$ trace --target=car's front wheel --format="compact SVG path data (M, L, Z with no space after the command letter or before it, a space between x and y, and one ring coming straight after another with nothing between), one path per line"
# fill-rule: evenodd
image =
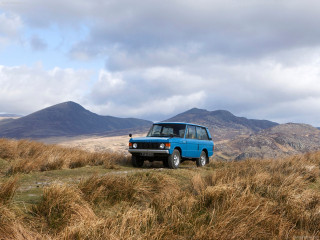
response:
M176 149L175 149L172 154L168 157L168 164L169 168L176 169L178 168L181 161L181 159L180 152Z
M131 161L132 159L132 165L135 167L142 167L144 162L144 160L139 156L132 155Z
M208 162L206 153L203 151L202 151L200 156L196 161L197 168L198 167L202 167L203 166Z

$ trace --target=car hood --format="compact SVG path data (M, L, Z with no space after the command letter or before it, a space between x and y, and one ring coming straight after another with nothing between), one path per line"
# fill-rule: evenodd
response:
M131 137L130 142L168 142L170 138L164 137L140 137L138 138L132 138Z

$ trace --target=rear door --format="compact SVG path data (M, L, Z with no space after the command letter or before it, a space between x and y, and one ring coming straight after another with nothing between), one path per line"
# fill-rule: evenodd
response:
M186 157L192 158L196 158L200 156L199 149L199 141L197 138L196 131L196 127L191 125L187 125L186 141L187 149Z

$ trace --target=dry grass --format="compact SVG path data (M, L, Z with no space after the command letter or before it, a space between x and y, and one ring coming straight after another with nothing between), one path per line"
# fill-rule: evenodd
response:
M20 215L10 208L12 196L15 192L17 180L11 179L1 185L0 199L1 203L0 234L6 234L6 239L22 239L21 234L26 234L25 240L38 237L46 239L191 239L320 239L320 152L273 160L249 160L238 162L214 162L204 168L155 171L150 170L129 174L119 174L113 173L102 176L95 175L74 185L53 184L44 189L42 199L27 212Z
M165 192L171 192L173 188L176 191L176 186L173 179L165 175L157 173L158 174L142 173L136 173L136 174L127 176L123 176L107 175L102 177L94 176L80 183L79 186L80 189L85 195L86 200L90 202L95 204L100 203L106 203L112 205L116 203L127 201L126 202L138 203L141 204L145 202L149 202L153 199L155 195L160 195Z
M32 171L46 171L67 168L75 168L87 165L103 165L107 168L114 168L116 163L124 162L128 161L126 155L111 152L93 153L73 148L67 148L55 145L47 145L42 143L24 140L15 141L17 140L0 139L0 158L4 159L10 162L10 167L7 174L24 173L28 173Z
M0 185L0 203L4 205L9 203L12 199L18 187L18 177L12 177L14 178L10 178L6 181Z
M49 228L56 231L60 230L64 228L69 225L82 221L92 220L96 220L95 214L93 212L86 201L83 200L82 195L79 189L65 185L55 184L44 189L43 193L43 197L40 203L34 206L32 212L45 220Z
M14 209L12 209L12 198L18 186L18 178L11 178L4 182L0 186L0 239L12 240L33 239L41 239L43 236L50 240L50 237L46 235L41 235L35 232L30 229L24 224L22 219L16 214Z

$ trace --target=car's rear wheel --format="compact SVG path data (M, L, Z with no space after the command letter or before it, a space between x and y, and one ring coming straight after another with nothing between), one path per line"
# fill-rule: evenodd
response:
M131 161L132 159L132 165L135 167L142 167L144 162L144 161L140 156L132 155Z
M168 164L169 168L176 169L178 168L181 161L181 159L180 152L176 149L175 149L172 154L168 157Z
M199 158L196 160L196 163L197 167L201 167L205 165L206 164L208 160L207 161L207 156L205 152L203 151L202 151Z

